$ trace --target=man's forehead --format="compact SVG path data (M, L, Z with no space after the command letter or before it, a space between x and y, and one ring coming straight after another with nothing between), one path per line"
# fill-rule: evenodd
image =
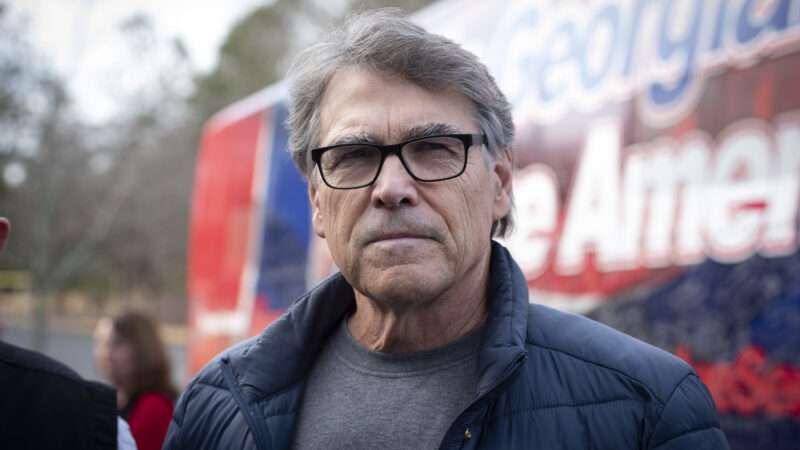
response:
M331 145L345 141L388 143L434 134L477 132L473 104L469 99L455 90L444 88L429 88L395 75L390 75L359 67L346 67L337 71L326 87L320 106L320 145Z

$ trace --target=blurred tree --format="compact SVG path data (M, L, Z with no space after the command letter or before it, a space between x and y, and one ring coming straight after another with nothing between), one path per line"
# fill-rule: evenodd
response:
M42 65L24 38L26 30L4 13L0 18L0 73L9 75L0 86L0 129L9 131L0 144L0 169L4 175L0 183L0 211L11 219L14 228L7 252L0 256L0 267L30 271L35 308L34 346L41 348L47 327L47 310L54 297L68 288L78 288L102 298L112 292L144 291L150 297L166 296L182 299L186 220L196 138L184 132L187 119L184 98L191 72L185 51L177 43L159 39L145 17L134 17L121 25L121 32L128 37L132 54L119 73L126 75L135 67L135 84L120 76L120 82L133 87L126 90L115 85L118 100L126 104L125 113L106 124L91 126L82 122L72 109L64 84Z
M71 229L72 223L60 220L59 209L66 207L65 194L70 191L62 183L65 174L83 155L68 153L76 158L64 158L68 152L60 152L58 148L72 146L78 136L63 114L68 100L63 84L38 59L26 39L27 31L23 23L10 15L4 6L0 11L0 73L4 77L0 87L0 127L2 139L0 146L0 166L3 176L0 185L0 212L11 220L13 227L8 249L2 256L2 267L26 268L33 274L34 298L37 298L37 324L43 328L43 309L46 304L48 262L53 251L53 237L48 231L49 224L60 224L64 231ZM76 195L81 191L76 186L70 186ZM42 344L38 338L34 344Z
M159 309L179 302L178 312L183 312L187 220L195 151L199 132L198 120L186 107L185 100L191 87L192 68L189 56L181 42L161 37L148 18L136 13L120 24L120 31L127 40L130 52L116 72L121 74L120 83L129 89L119 88L119 100L126 105L124 112L112 122L104 125L97 134L106 134L101 151L94 154L99 183L115 193L115 198L107 200L113 215L104 237L90 254L94 273L106 273L110 290L123 293L137 292L152 300L152 307ZM182 319L182 315L168 314L173 319Z

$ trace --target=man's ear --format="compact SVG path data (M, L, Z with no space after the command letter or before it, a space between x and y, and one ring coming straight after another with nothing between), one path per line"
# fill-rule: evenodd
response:
M512 154L510 150L502 149L497 156L494 162L493 176L494 180L494 193L493 220L495 222L503 218L510 212L511 208L512 178L512 169L513 165Z
M324 239L325 235L322 217L322 214L319 207L319 200L318 198L319 192L317 188L315 180L309 179L308 182L308 194L312 212L312 224L315 234Z

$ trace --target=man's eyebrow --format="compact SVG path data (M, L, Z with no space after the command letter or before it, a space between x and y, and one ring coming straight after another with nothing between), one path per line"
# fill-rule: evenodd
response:
M327 146L339 145L354 144L369 144L374 142L374 141L369 133L365 131L361 131L363 132L358 132L339 136L335 139L326 145Z
M432 122L415 126L409 129L403 134L402 141L406 141L429 136L447 134L457 134L463 132L454 126L449 124L437 122ZM356 144L373 144L378 142L371 134L365 131L350 133L339 136L325 146Z
M454 126L449 124L436 122L432 122L415 126L407 130L402 140L408 140L430 136L446 134L453 134L464 133Z

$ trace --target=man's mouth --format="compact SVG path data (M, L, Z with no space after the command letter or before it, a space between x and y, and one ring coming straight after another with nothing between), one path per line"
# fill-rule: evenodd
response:
M381 242L401 241L406 240L413 240L430 239L428 236L419 234L409 233L390 233L382 234L370 240L370 243Z

